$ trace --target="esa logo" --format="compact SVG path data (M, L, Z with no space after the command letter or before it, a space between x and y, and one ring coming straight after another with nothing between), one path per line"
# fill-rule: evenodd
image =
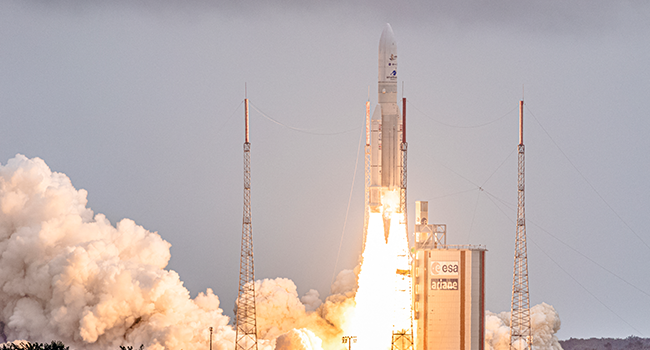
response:
M456 261L432 261L430 267L431 275L437 276L438 275L459 275L459 263Z

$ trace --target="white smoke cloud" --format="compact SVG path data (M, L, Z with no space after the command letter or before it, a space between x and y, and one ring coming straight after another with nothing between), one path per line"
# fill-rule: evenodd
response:
M43 160L18 155L0 168L0 301L0 321L3 340L24 339L41 342L60 340L73 348L86 349L116 348L120 345L144 345L151 349L177 348L192 349L206 346L210 326L215 328L215 349L233 349L234 333L219 306L219 300L210 289L191 300L176 272L164 270L170 258L170 245L157 234L146 230L129 219L121 220L114 228L103 214L95 214L87 207L86 190L75 190L67 176L51 171Z
M0 335L5 342L23 339L35 342L62 341L73 349L114 349L121 345L145 346L149 349L204 349L208 346L209 327L214 327L213 348L220 350L233 350L235 332L220 308L218 297L209 289L192 300L176 272L165 269L170 258L170 245L156 233L148 231L131 220L125 218L113 226L104 215L95 213L87 207L87 191L75 189L66 175L51 171L42 159L18 155L0 168ZM340 335L346 312L353 306L353 273L344 271L337 278L336 289L348 294L334 294L322 302L317 291L311 290L300 301L294 282L284 278L256 281L259 350L272 350L276 345L281 349L305 349L322 350L322 345L340 341Z
M560 328L561 322L558 314L552 306L545 303L542 303L531 307L531 322L534 350L563 350L556 335ZM485 321L486 325L485 340L485 346L487 350L510 350L510 325L511 312L503 312L496 314L486 310L486 316Z
M294 281L284 278L256 280L256 308L257 316L258 338L275 343L275 349L289 349L294 345L296 350L307 349L318 350L322 347L328 349L341 343L342 329L345 329L345 320L350 311L354 306L353 294L335 294L330 296L314 311L309 311L304 303L300 301ZM311 302L314 294L309 291L306 295ZM315 336L320 342L315 341ZM310 344L308 348L306 344Z
M552 305L542 303L531 307L531 319L533 335L533 347L537 350L563 350L556 335L555 334L560 330L561 322L559 315Z
M318 291L313 289L310 289L304 296L300 298L301 302L304 304L307 311L315 311L321 304L322 306L322 300L320 299L320 295Z
M306 309L298 297L297 288L291 280L284 278L277 278L275 279L265 279L260 281L256 281L256 307L257 315L258 337L264 339L274 339L283 334L290 331L295 328L303 327L307 317Z
M322 340L316 336L313 332L307 329L294 329L277 338L275 350L322 350Z
M358 274L360 269L360 265L356 265L358 266L353 270L342 270L337 276L334 282L331 287L331 294L353 295L358 287Z

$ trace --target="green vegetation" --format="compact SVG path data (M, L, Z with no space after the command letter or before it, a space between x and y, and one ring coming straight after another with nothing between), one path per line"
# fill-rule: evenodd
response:
M9 343L1 345L0 350L69 350L69 347L64 345L61 341L53 341L50 343L38 343L22 342L18 344Z
M633 335L624 339L602 338L580 339L571 338L571 339L560 341L561 346L565 350L650 350L650 338L641 338Z
M0 350L69 350L69 347L64 345L61 341L53 341L50 343L40 343L20 342L16 344L12 343L0 344ZM134 350L133 346L119 346L120 350ZM144 350L144 345L140 344L139 350Z

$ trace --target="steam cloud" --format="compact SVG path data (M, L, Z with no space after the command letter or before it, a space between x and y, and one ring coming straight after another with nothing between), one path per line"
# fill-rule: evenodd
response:
M209 289L192 299L175 271L164 270L170 258L170 245L156 233L147 230L126 218L113 226L103 214L95 214L87 206L87 191L75 189L66 175L51 171L42 159L18 155L0 167L0 335L4 341L26 340L40 342L60 340L73 349L115 349L122 345L145 345L147 349L206 349L210 326L214 327L213 347L218 350L233 350L235 333L228 317L223 314L218 297ZM267 279L256 282L259 350L307 350L340 349L342 336L353 308L359 267L354 270L343 270L332 286L332 294L322 302L317 291L311 290L300 298L293 282L285 278ZM560 327L559 317L551 306L542 303L531 309L536 350L562 350L554 334ZM494 314L487 312L486 345L492 350L507 350L509 313Z
M542 303L531 307L531 324L534 350L563 350L555 333L560 329L561 323L558 313L552 306L545 303ZM485 345L487 350L510 350L510 330L509 326L511 316L511 312L503 312L495 314L486 310L486 322Z
M176 272L164 270L170 258L170 245L157 234L146 230L129 219L122 219L114 228L103 214L94 215L87 206L87 191L74 189L67 175L51 171L42 159L18 155L0 168L0 303L0 327L5 341L19 339L48 342L55 338L75 348L88 349L113 349L124 344L144 344L151 349L190 349L206 343L210 325L215 328L217 349L231 349L235 333L228 324L229 318L222 314L217 296L209 289L192 300Z
M147 230L126 218L113 227L103 214L95 214L87 206L87 191L75 189L66 175L54 172L39 158L29 159L22 155L18 155L0 168L0 308L0 335L4 341L25 340L47 342L56 339L76 349L114 349L121 345L144 345L149 349L206 349L210 326L214 327L214 349L230 350L234 348L235 332L219 306L219 298L209 289L192 300L176 272L165 270L170 258L170 245L156 233ZM303 298L311 310L318 308L319 312L309 312L299 299L293 282L286 279L257 281L260 349L273 350L278 335L281 348L319 348L322 339L336 335L343 320L339 314L352 305L349 272L336 282L340 293L322 303L316 291L310 291Z

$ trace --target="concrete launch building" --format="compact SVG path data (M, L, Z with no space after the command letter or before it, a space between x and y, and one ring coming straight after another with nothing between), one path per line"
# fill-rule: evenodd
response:
M446 244L446 224L428 224L428 202L416 202L415 245L415 258L413 264L413 297L415 350L484 350L485 312L485 254L486 250L484 246L463 246Z

